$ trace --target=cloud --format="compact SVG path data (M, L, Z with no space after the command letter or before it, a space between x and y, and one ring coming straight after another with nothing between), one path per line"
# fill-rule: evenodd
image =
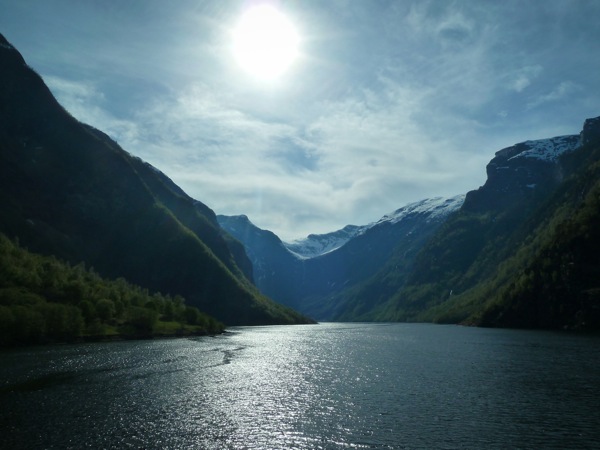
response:
M124 119L119 119L107 111L106 98L104 93L91 81L75 81L53 76L44 76L44 80L61 105L72 115L82 122L96 127L118 142L123 142L130 145L139 139L138 126L132 121Z
M158 167L191 195L223 214L246 214L257 224L287 238L337 229L348 223L365 224L409 202L440 195L453 195L473 189L485 181L485 166L496 150L526 139L577 131L583 114L594 115L598 64L592 57L597 27L589 18L599 9L590 2L556 13L557 2L548 0L542 21L539 7L514 1L498 3L419 1L365 3L341 0L337 3L309 1L287 5L304 36L302 57L290 73L276 83L257 83L242 77L230 56L227 25L237 16L235 3L187 2L166 8L159 2L147 5L140 14L127 7L95 21L104 10L79 4L76 39L68 28L55 26L56 39L43 41L45 45L31 46L23 55L37 54L41 65L32 64L43 75L60 102L79 119L108 133L125 149ZM71 14L68 3L55 17Z
M476 32L475 25L472 19L468 18L458 10L445 16L439 23L436 28L436 32L438 37L446 49L448 46L463 45L468 43L473 39Z
M113 137L126 149L161 169L193 197L206 203L218 213L249 215L258 225L275 231L283 237L291 239L307 233L331 231L348 222L367 223L423 195L457 194L468 186L461 179L465 166L481 164L481 157L455 150L462 135L443 136L433 132L429 138L427 127L452 126L456 124L442 124L433 119L424 123L412 116L426 106L427 93L419 93L389 81L385 91L363 89L343 99L323 101L317 106L318 114L296 124L266 119L243 109L234 95L216 94L207 84L197 83L172 96L155 97L125 121L108 112L103 93L92 84L53 79L48 82L63 105L81 120L101 129Z
M107 109L111 106L97 85L53 78L48 81L61 103L79 119L101 129L119 142L122 147L154 165L167 174L189 194L223 214L247 214L257 225L274 231L284 238L291 239L313 232L327 232L351 222L361 224L373 221L408 202L428 196L458 194L477 184L481 175L470 180L464 177L465 167L480 167L489 157L464 151L463 139L474 139L463 134L472 126L458 117L442 119L427 114L436 98L436 92L428 88L417 89L381 75L377 89L364 87L351 90L341 99L323 99L301 114L301 120L281 121L277 110L264 114L248 105L234 92L215 91L210 84L197 82L169 95L152 96L127 119L118 118Z
M575 82L568 81L561 82L548 92L530 101L526 106L530 109L535 108L545 104L559 101L564 99L572 95L581 89Z
M534 65L530 66L526 66L516 71L510 75L509 84L509 88L515 91L520 93L532 84L534 80L540 76L543 71L543 67L540 65Z

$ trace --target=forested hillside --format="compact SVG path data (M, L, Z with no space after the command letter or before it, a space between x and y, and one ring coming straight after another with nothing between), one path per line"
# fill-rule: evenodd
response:
M521 246L516 255L506 263L506 269L519 273L513 279L500 282L497 275L479 287L480 291L487 291L488 300L484 311L473 315L470 319L481 325L555 328L562 327L581 329L600 329L600 147L596 145L564 158L566 164L583 170L570 178L547 204L543 205L537 213L542 223ZM547 210L554 211L552 215L547 216Z
M454 323L459 322L488 326L590 329L600 329L600 149L597 132L599 119L589 119L582 134L584 145L559 157L560 178L526 198L508 197L495 204L466 201L462 209L443 226L422 251L406 286L394 295L377 319L384 320L419 320Z
M223 331L223 324L193 307L187 305L181 296L172 297L158 293L151 293L120 278L114 281L103 279L91 269L86 269L83 264L72 266L53 257L47 257L30 253L0 233L0 346L20 345L50 342L65 342L83 339L97 339L121 337L146 337L160 335L181 335L215 333Z

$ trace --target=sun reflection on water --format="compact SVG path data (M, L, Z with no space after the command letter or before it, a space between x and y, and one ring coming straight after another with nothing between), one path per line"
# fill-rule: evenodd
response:
M0 389L0 427L6 448L80 448L82 443L90 448L203 449L298 449L507 448L519 446L530 448L588 448L600 439L597 385L600 381L598 341L545 334L418 325L356 325L330 324L315 326L241 328L222 336L211 338L65 346L0 354L0 379L6 381Z

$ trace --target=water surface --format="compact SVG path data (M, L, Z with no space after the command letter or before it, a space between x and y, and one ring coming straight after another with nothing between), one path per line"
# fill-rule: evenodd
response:
M556 333L409 324L323 324L308 326L233 328L228 334L212 338L161 340L43 347L0 353L0 429L3 448L22 448L267 449L340 449L349 448L382 449L566 449L600 448L600 338Z

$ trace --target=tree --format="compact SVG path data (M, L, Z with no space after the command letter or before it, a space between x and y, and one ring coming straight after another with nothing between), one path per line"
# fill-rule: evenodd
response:
M98 318L102 321L106 322L110 320L114 317L116 308L114 302L108 299L100 299L96 305L96 311Z
M153 331L158 318L158 313L153 310L144 308L137 306L131 306L128 311L128 316L127 323L133 327L135 333L145 335L151 334Z

